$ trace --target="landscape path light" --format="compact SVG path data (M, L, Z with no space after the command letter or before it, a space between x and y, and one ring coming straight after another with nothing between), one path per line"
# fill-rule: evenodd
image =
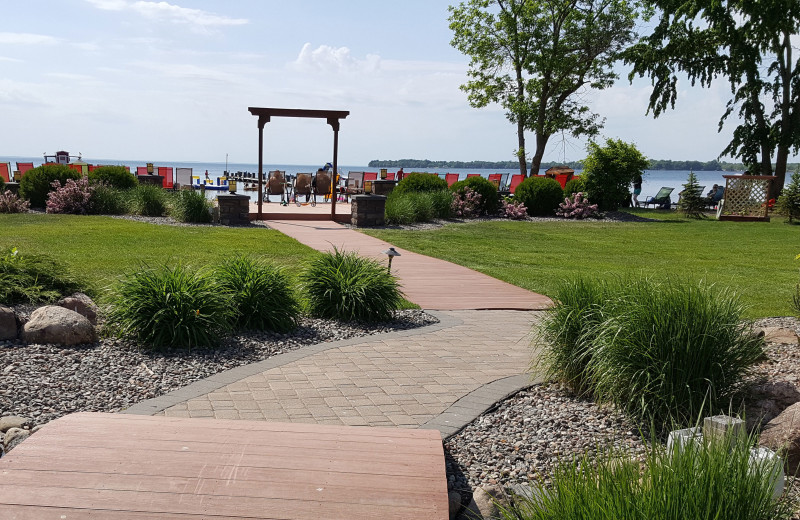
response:
M388 250L384 251L383 250L383 254L387 255L389 260L388 262L388 266L387 271L389 274L391 271L391 266L393 257L397 256L401 256L401 254L392 247L391 246Z

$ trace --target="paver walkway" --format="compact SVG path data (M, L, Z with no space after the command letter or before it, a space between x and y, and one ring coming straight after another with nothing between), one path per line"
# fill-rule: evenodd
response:
M496 402L530 384L531 328L543 309L551 303L550 299L451 263L401 250L402 256L394 261L392 270L400 279L407 298L426 309L445 309L433 312L441 322L433 326L311 346L218 374L161 397L134 405L124 413L178 417L259 420L357 426L379 426L439 429L445 437L457 431ZM386 261L382 253L390 244L330 222L269 221L270 226L320 251L337 247Z

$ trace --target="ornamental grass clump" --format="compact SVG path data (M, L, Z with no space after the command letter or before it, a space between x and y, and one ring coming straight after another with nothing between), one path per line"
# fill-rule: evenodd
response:
M74 214L85 215L89 213L91 209L91 201L94 188L90 186L87 178L81 178L77 180L68 179L63 187L57 180L52 183L54 190L49 193L46 205L46 212L58 214Z
M450 217L450 206L453 199L452 194L447 190L423 192L392 192L387 198L385 212L386 223L403 225L418 222L428 222L434 219L442 219Z
M124 214L127 209L125 196L123 192L117 189L102 183L94 184L90 204L89 212L92 214L103 215L117 215Z
M595 394L600 400L611 402L633 418L659 428L669 425L688 426L704 408L714 413L729 409L732 396L749 370L763 355L764 340L753 333L751 323L743 320L744 309L732 291L690 282L639 280L626 285L594 331L590 368Z
M203 223L210 223L212 220L211 209L212 205L202 192L190 190L182 190L177 192L171 197L169 213L174 219L180 222Z
M81 283L62 266L50 257L43 255L35 255L23 254L15 247L0 251L0 304L11 305L23 303L50 303L64 296L81 290Z
M778 520L792 518L794 506L788 492L776 501L773 497L774 486L782 468L774 463L752 464L750 448L757 443L754 436L738 435L721 438L707 439L699 443L687 443L680 449L668 450L656 441L652 442L644 460L640 462L635 456L624 451L601 447L596 458L585 454L559 464L551 475L551 485L546 485L541 481L533 484L530 493L514 496L509 506L501 507L502 518L509 520L643 520L664 519L721 520Z
M245 256L237 256L228 259L215 269L215 274L222 290L228 293L235 312L234 327L241 330L265 330L285 333L296 328L300 307L291 286L291 281L282 268L257 259Z
M165 215L167 210L167 193L160 187L151 185L143 184L126 191L127 205L128 212L135 215L159 217Z
M143 267L124 276L113 292L112 303L108 318L109 327L120 336L135 340L143 349L162 350L208 348L217 346L222 334L231 328L234 312L228 294L221 289L209 272L202 270L193 270L181 265L156 268Z
M585 194L581 192L577 192L570 197L565 197L564 202L559 205L556 215L563 218L574 219L578 219L593 218L598 216L598 205L590 203Z
M334 248L333 252L323 253L313 261L301 277L310 314L319 317L347 321L376 322L390 320L403 301L397 278L389 273L386 267L374 260L358 256L355 252L344 252Z
M0 194L0 213L24 213L29 211L30 207L30 202L21 198L9 190L6 190Z

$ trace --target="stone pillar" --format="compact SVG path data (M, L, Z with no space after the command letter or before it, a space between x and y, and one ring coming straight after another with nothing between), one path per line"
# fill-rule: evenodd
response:
M386 197L381 195L357 195L352 197L351 202L351 224L358 227L383 226L385 222L385 213Z
M372 182L372 193L375 195L384 195L388 196L392 192L398 181L390 180L377 180Z
M219 207L219 219L221 224L226 225L247 225L250 223L249 214L250 204L248 195L222 194L217 196L217 200Z

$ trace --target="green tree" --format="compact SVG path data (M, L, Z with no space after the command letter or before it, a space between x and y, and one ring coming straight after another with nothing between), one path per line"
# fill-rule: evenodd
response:
M611 70L624 48L633 41L637 11L628 0L467 0L450 8L450 27L454 34L451 45L470 57L469 81L460 88L468 93L469 104L478 109L497 102L505 109L507 118L517 126L518 147L517 152L521 173L526 174L525 130L535 132L536 143L530 171L532 175L538 173L548 140L556 132L568 132L576 137L597 135L603 121L584 104L581 94L588 88L603 89L612 85L617 75Z
M681 192L678 204L678 208L689 218L700 219L705 218L703 211L705 204L701 192L701 188L693 171L690 171L687 181L687 183L683 184L684 190Z
M792 223L794 219L800 219L800 169L791 174L791 179L788 185L783 189L782 193L777 202L778 209L788 217L788 222Z
M709 87L715 78L728 79L732 95L719 123L720 131L728 118L735 113L741 122L734 130L731 141L720 154L737 157L750 166L750 170L765 175L772 175L772 157L775 153L775 180L770 197L776 197L784 183L790 151L797 152L800 147L800 60L794 58L791 38L800 28L800 2L793 0L649 0L649 5L660 10L660 19L653 32L628 50L625 60L634 66L629 77L649 76L653 85L648 111L657 117L666 109L673 108L677 98L678 74L685 74L693 85Z
M629 187L637 174L641 175L649 163L648 159L632 144L608 138L604 147L594 142L588 144L588 155L584 162L582 177L589 199L598 206L601 211L612 211L617 209L630 195Z

